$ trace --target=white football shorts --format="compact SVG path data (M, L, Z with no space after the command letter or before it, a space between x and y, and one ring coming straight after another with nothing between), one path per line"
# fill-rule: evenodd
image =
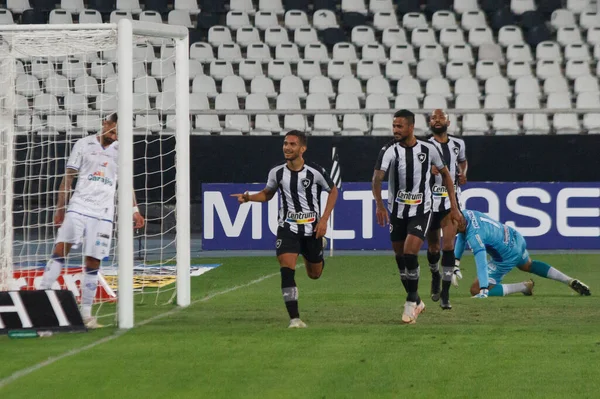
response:
M82 251L84 256L88 256L102 261L105 257L109 256L111 245L113 226L111 221L98 219L73 212L67 212L62 225L58 230L55 243L63 242L72 244L75 246L83 245Z

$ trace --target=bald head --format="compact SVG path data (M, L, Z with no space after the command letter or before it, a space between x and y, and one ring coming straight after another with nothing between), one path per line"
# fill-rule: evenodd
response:
M434 134L438 135L446 133L450 122L447 114L444 110L440 109L435 109L432 113L430 117L430 129Z

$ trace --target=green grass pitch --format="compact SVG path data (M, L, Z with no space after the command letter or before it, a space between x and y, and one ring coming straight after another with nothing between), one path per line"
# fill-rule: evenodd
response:
M29 398L402 398L600 398L600 299L600 255L567 254L534 256L589 284L593 296L581 298L564 284L534 276L536 284L533 297L515 295L501 298L471 299L467 289L476 275L472 256L463 260L464 277L459 288L451 288L453 310L443 311L429 299L430 276L424 255L419 258L422 266L420 292L427 306L415 325L402 325L400 321L405 297L392 256L330 257L321 280L310 280L302 267L297 272L301 316L310 328L303 330L288 330L275 257L248 257L217 259L195 259L193 263L223 263L220 267L192 280L192 305L122 334L112 327L81 334L59 334L46 338L14 340L0 336L0 399ZM175 306L146 304L136 307L136 322L170 311ZM102 340L107 341L42 367L44 361ZM523 281L531 276L515 269L504 282ZM39 368L14 379L14 373Z

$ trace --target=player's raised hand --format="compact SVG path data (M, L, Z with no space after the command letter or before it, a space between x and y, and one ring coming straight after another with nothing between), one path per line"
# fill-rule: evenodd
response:
M145 219L144 218L139 212L135 212L133 215L134 227L135 229L139 229L143 227L145 223Z
M381 226L385 226L389 224L389 217L387 209L384 207L377 206L376 209L376 213L377 223Z
M60 227L64 221L65 215L65 210L64 208L61 208L57 209L54 215L54 222L55 226Z
M246 192L242 194L232 194L229 196L233 197L237 197L238 203L241 204L248 202L249 202L249 196L248 192Z

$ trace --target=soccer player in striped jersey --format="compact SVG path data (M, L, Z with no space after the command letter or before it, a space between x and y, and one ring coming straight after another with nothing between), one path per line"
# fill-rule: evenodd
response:
M433 197L431 225L427 234L428 249L427 256L432 276L431 289L431 299L436 302L441 299L440 306L444 309L452 309L449 299L449 289L453 278L462 277L459 268L455 267L454 248L454 238L456 234L456 228L449 215L450 207L450 202L446 188L443 184L441 176L434 167L434 184L432 190ZM450 173L457 196L457 201L460 207L460 185L465 184L468 165L465 153L465 144L463 140L447 134L450 122L445 111L436 108L430 117L430 129L433 135L429 140L439 151ZM441 276L438 263L440 259L440 232L443 233L442 253L441 260L443 274ZM441 295L440 294L440 280L442 280Z
M478 211L463 210L457 229L459 233L456 240L455 257L460 261L467 242L474 253L477 270L477 277L471 287L471 294L477 298L486 298L490 296L503 296L515 293L522 293L528 296L532 295L534 285L533 280L511 284L501 284L503 277L515 267L523 271L535 274L542 277L555 280L564 283L581 295L587 296L591 295L589 287L580 281L570 277L546 263L531 259L527 250L525 240L518 231L497 221ZM486 253L490 255L491 259L488 263Z
M279 191L280 201L276 247L276 253L280 266L282 295L290 318L289 328L305 328L306 324L300 318L298 307L298 291L295 280L295 269L299 253L303 256L308 276L312 279L319 279L324 269L323 248L323 240L327 230L327 223L337 200L338 190L324 168L304 160L303 155L307 148L307 139L304 132L293 130L286 134L283 145L285 162L271 169L268 175L268 180L265 188L257 194L234 194L240 204L252 201L267 202ZM321 216L319 199L323 190L329 193L325 208Z
M407 297L402 318L402 322L412 324L425 307L418 294L419 267L418 260L418 253L422 246L430 222L432 199L432 165L437 168L449 193L452 219L459 220L460 214L451 176L438 151L433 144L416 138L414 134L414 114L407 110L399 110L394 114L393 125L394 140L382 148L377 161L372 181L372 189L376 204L376 213L377 221L381 226L390 225L390 236L402 282L407 292ZM388 209L384 205L381 192L383 179L388 171Z

